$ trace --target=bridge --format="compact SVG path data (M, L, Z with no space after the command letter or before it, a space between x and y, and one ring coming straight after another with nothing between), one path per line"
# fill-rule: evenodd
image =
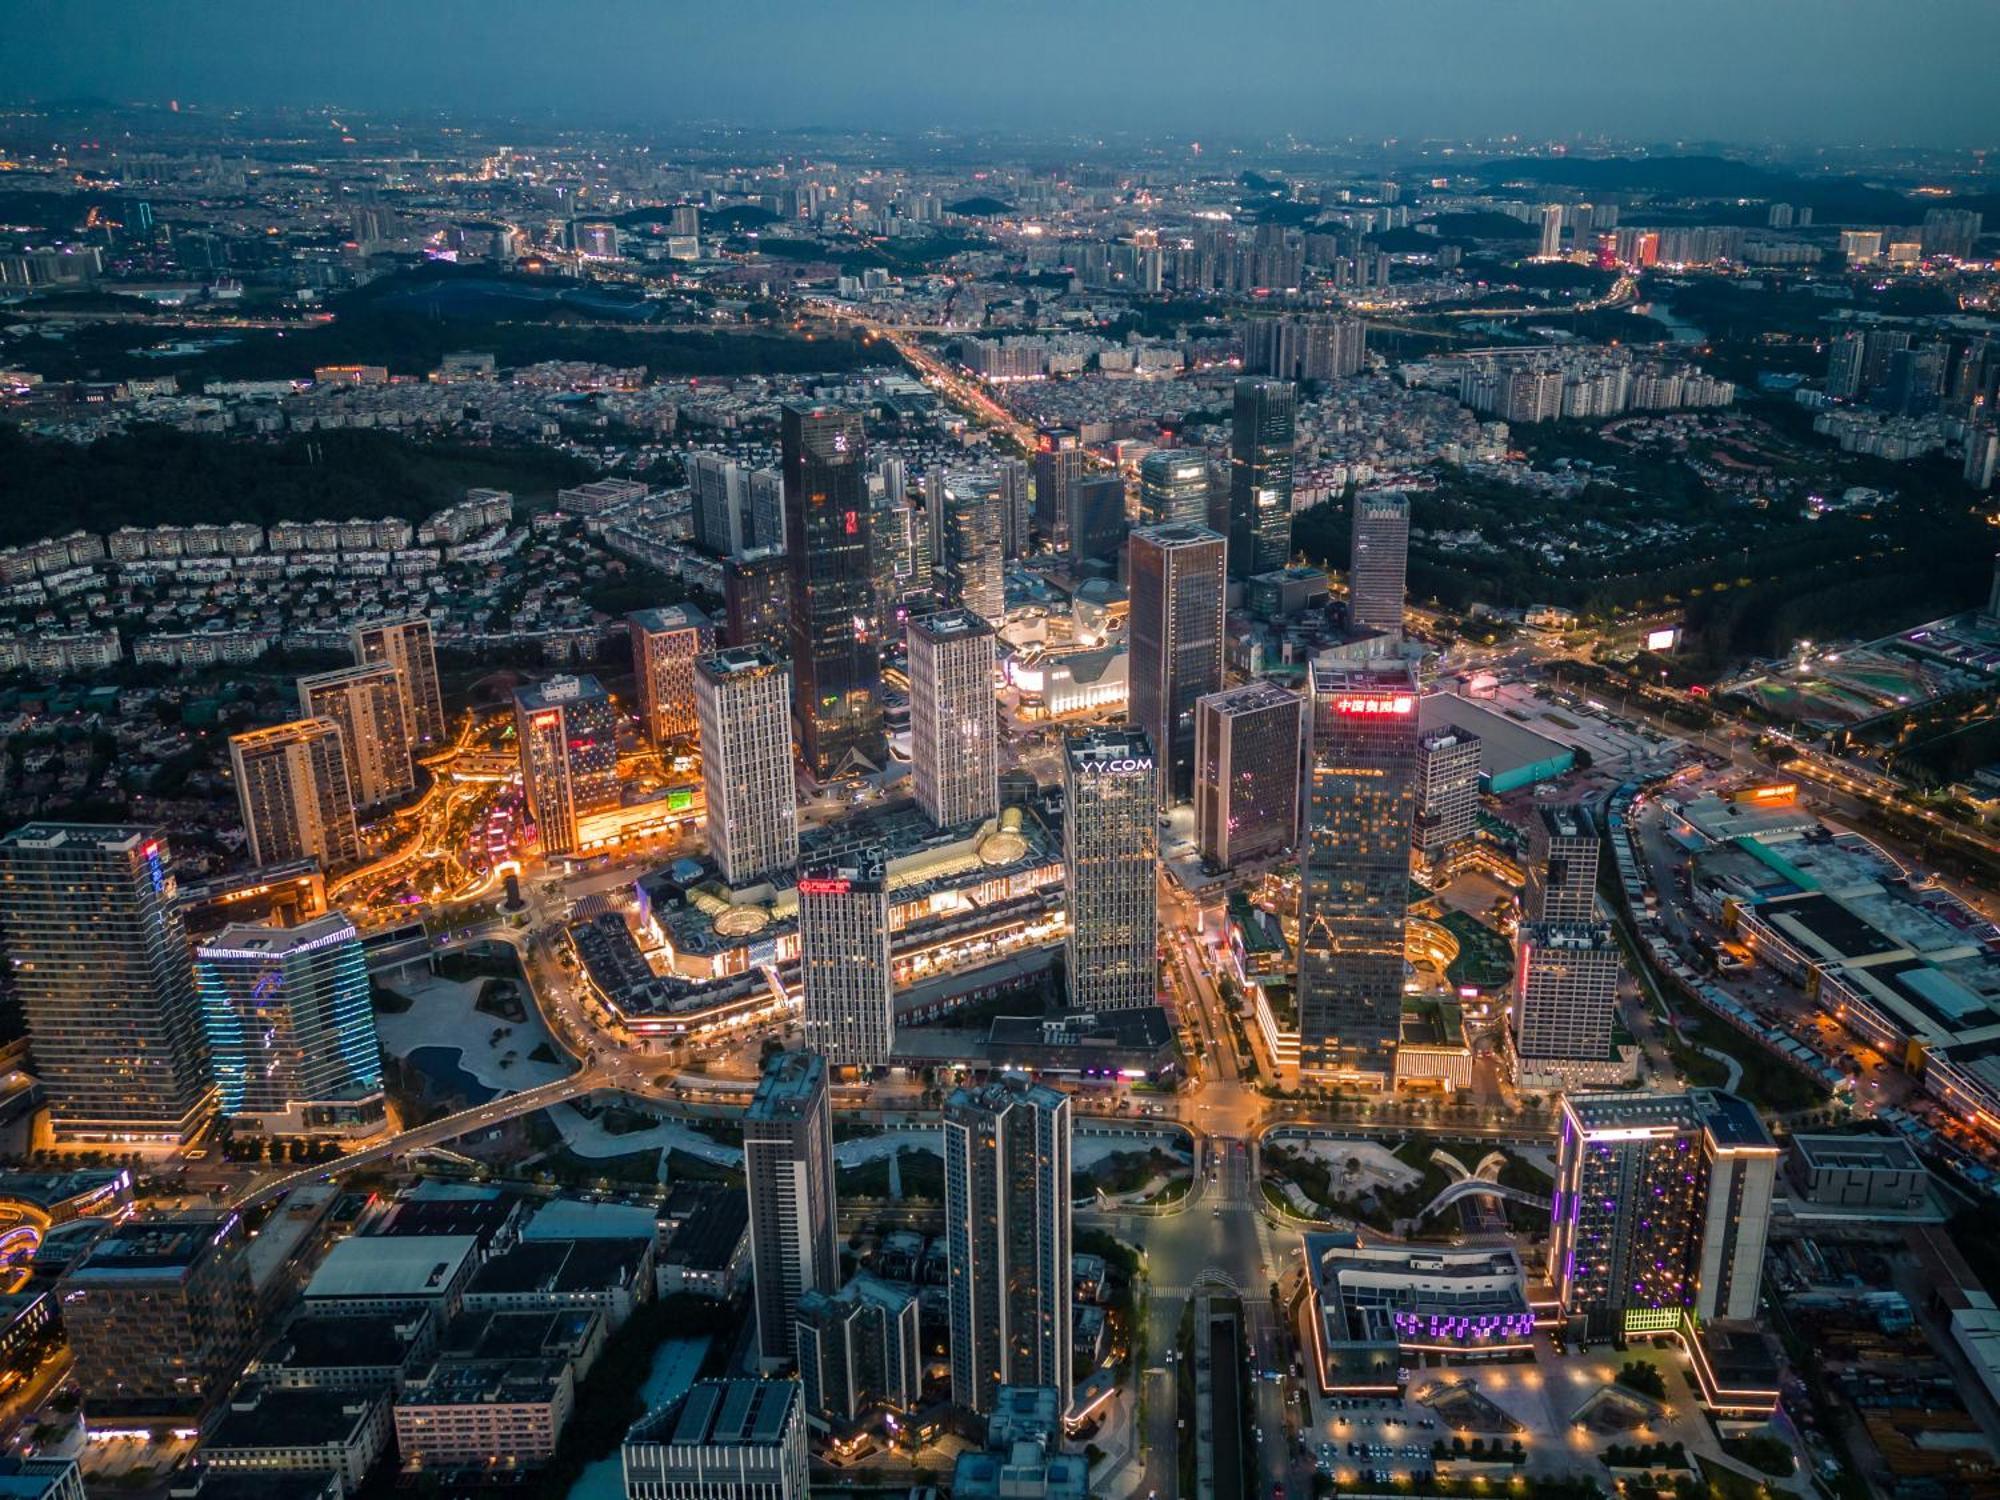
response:
M1446 1186L1422 1209L1414 1216L1417 1223L1469 1197L1484 1196L1515 1202L1547 1212L1551 1210L1551 1200L1504 1184L1477 1177L1467 1177Z

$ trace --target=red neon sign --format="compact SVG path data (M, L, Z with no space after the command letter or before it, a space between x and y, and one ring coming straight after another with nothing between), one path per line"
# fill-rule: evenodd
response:
M797 884L797 891L803 895L841 895L848 894L852 888L851 882L845 879L809 879L800 879Z
M1413 695L1402 694L1391 697L1367 696L1344 696L1336 699L1335 706L1337 712L1350 715L1404 715L1410 713L1416 704Z
M530 722L532 727L539 729L551 727L561 722L561 714L559 710L545 710L538 712L531 716Z

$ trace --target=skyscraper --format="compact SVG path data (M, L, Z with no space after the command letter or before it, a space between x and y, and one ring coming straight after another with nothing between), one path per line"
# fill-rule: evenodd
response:
M1302 698L1270 681L1260 681L1203 696L1196 703L1194 796L1197 847L1204 859L1225 870L1241 862L1282 853L1294 847L1298 833L1300 772L1304 719Z
M788 669L760 647L733 647L701 659L696 665L696 701L709 846L725 882L736 888L796 864L798 851L796 795L791 736L791 684Z
M27 1022L36 1072L49 1098L54 1128L59 1139L188 1139L204 1119L213 1100L186 936L175 906L169 856L161 836L142 827L41 822L24 825L0 839L0 919L14 987Z
M370 620L354 626L350 641L357 664L387 663L397 668L405 697L406 717L418 746L442 746L449 737L436 662L434 637L430 621L421 615L389 620Z
M1240 379L1235 384L1231 456L1230 521L1228 536L1228 572L1233 577L1245 579L1286 566L1291 552L1294 453L1296 433L1296 389L1290 382L1267 379Z
M787 405L782 414L783 473L791 572L791 655L800 750L808 772L819 782L881 767L886 756L879 688L879 642L871 626L875 604L861 414L836 408Z
M1008 561L1023 556L1028 551L1032 528L1032 497L1029 465L1022 458L1000 458L996 464L1002 510L1003 553Z
M807 1048L824 1056L828 1066L870 1069L888 1064L895 1033L886 865L878 851L869 851L850 858L800 867L797 888L804 1031Z
M357 931L344 915L335 912L290 928L233 923L196 950L196 980L223 1115L239 1125L273 1134L344 1133L366 1130L383 1119L383 1078L366 961Z
M1361 629L1401 633L1406 589L1410 517L1409 497L1401 490L1387 490L1355 497L1351 545L1349 621Z
M1610 1082L1601 1072L1610 1064L1621 956L1610 929L1602 924L1574 922L1523 922L1518 929L1513 1006L1514 1043L1521 1073L1560 1081Z
M917 804L939 828L953 827L994 816L998 811L997 705L994 686L995 638L990 624L967 611L955 609L911 620L908 627L908 672L911 706L913 779Z
M1069 520L1066 528L1068 553L1072 568L1081 569L1092 562L1114 565L1127 533L1124 481L1116 473L1080 478L1069 489Z
M1223 680L1226 546L1223 538L1201 526L1183 524L1139 529L1129 542L1129 700L1131 720L1148 733L1158 757L1162 805L1184 802L1192 795L1195 754L1195 701L1221 689Z
M544 682L517 689L514 696L516 730L526 799L544 856L572 853L584 845L583 818L618 806L616 715L612 701L594 676L555 676Z
M641 725L655 746L693 737L698 729L694 698L694 661L716 649L714 626L704 613L691 605L635 611L628 615Z
M1541 212L1539 258L1548 260L1560 258L1561 252L1564 211L1560 204L1543 205Z
M1755 1318L1779 1150L1754 1110L1737 1096L1711 1089L1673 1095L1566 1094L1562 1101L1549 1263L1550 1277L1570 1326L1588 1337L1612 1337L1677 1329L1686 1311L1702 1320Z
M1034 496L1033 501L1033 527L1045 546L1063 550L1068 544L1067 528L1070 510L1070 489L1085 473L1086 456L1078 435L1072 428L1043 428L1038 435L1033 461Z
M788 558L779 551L759 551L723 564L724 630L729 647L761 646L781 657L790 649L790 566Z
M1315 664L1312 670L1312 745L1307 831L1301 871L1298 999L1303 1070L1310 1072L1385 1074L1400 1028L1404 982L1409 860L1418 735L1416 682L1408 665L1347 668Z
M935 576L937 591L948 604L970 612L996 626L1005 620L1004 568L1001 501L992 484L975 475L953 475L939 485L935 507Z
M1114 1010L1156 1003L1156 951L1158 776L1152 746L1142 729L1093 729L1070 735L1065 741L1063 832L1068 923L1065 954L1069 1002L1074 1010Z
M359 859L361 851L340 728L332 719L315 717L232 735L229 742L233 777L253 862L261 866L316 856L327 870Z
M718 453L697 451L686 455L683 461L690 497L690 512L694 546L716 558L729 558L741 552L746 544L750 470Z
M1595 918L1599 840L1590 809L1579 805L1538 808L1529 828L1530 840L1529 877L1524 899L1525 918L1532 921L1587 923Z
M984 1416L993 1412L999 1387L1016 1384L1055 1387L1059 1412L1068 1410L1072 1392L1071 1105L1068 1095L1044 1086L1011 1080L955 1091L945 1105L943 1127L950 1351L953 1404Z
M1413 825L1413 845L1426 861L1434 864L1444 853L1472 838L1477 828L1482 741L1470 731L1449 727L1422 734L1419 739L1416 801Z
M406 699L399 670L387 661L318 673L300 678L297 685L301 717L330 719L338 726L351 791L358 806L373 806L411 793L416 785Z
M743 1121L744 1161L749 1202L753 1276L760 1355L768 1366L792 1361L796 1345L795 1311L799 1297L808 1290L835 1292L840 1280L837 1237L831 1109L824 1059L812 1052L781 1052L769 1058Z
M1147 454L1140 463L1140 526L1151 526L1180 523L1206 526L1208 511L1208 455L1200 449L1159 449Z

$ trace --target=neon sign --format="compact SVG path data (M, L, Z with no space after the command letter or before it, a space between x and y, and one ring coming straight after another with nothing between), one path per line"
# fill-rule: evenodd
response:
M850 893L852 889L852 882L846 879L830 878L809 878L798 880L796 889L802 895L842 895Z
M1410 713L1415 705L1414 696L1406 694L1400 694L1392 697L1370 696L1343 696L1336 699L1335 706L1337 712L1349 715L1404 715Z
M1155 763L1151 757L1124 757L1080 762L1080 769L1089 774L1122 774L1153 770Z

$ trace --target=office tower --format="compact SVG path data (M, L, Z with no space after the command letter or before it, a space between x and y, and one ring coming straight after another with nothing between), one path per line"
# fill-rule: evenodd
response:
M1070 511L1069 489L1084 475L1086 456L1077 433L1069 428L1043 428L1039 434L1033 460L1034 497L1033 508L1033 527L1044 546L1063 550L1068 545L1067 528Z
M108 1229L64 1271L55 1289L86 1415L98 1428L113 1425L121 1418L142 1423L202 1417L222 1403L254 1348L257 1308L239 1219L233 1212L179 1217L133 1217Z
M950 605L972 613L996 626L1005 621L1004 567L1001 502L990 483L975 475L951 476L939 485L935 511L935 580L937 593Z
M747 483L748 512L743 540L745 549L783 550L786 543L783 478L780 469L760 468L750 472Z
M729 647L762 646L780 657L790 649L790 563L781 551L759 551L723 564L724 630Z
M806 1046L833 1067L877 1068L888 1064L895 1033L886 865L878 850L843 860L800 867L797 885L801 991Z
M1187 801L1192 794L1195 756L1195 704L1199 697L1220 691L1224 674L1225 540L1205 527L1183 524L1139 529L1131 535L1128 553L1130 718L1149 736L1158 758L1161 803L1164 807Z
M908 628L908 673L911 707L913 780L918 807L940 828L951 828L995 816L998 811L997 707L994 683L995 639L991 626L967 610L944 611L910 621Z
M712 557L727 558L738 555L746 546L747 521L750 511L750 471L718 453L697 451L686 455L683 464L689 488L692 537L695 546Z
M168 853L161 837L141 827L31 822L0 838L0 920L15 994L27 1024L37 1076L46 1092L58 1139L188 1138L202 1122L212 1099L185 932L177 909Z
M1701 1320L1755 1318L1779 1150L1754 1110L1734 1094L1695 1089L1682 1095L1566 1094L1562 1103L1549 1265L1550 1277L1571 1327L1588 1337L1611 1337L1680 1328L1684 1311Z
M731 647L696 663L696 700L709 847L726 884L739 888L796 864L798 851L796 795L791 736L791 683L788 669L760 647Z
M921 1399L923 1369L917 1292L863 1274L852 1277L836 1295L810 1290L800 1296L796 1317L800 1380L808 1413L836 1428L845 1429L878 1404L906 1412L915 1410Z
M1962 477L1969 487L1982 491L1992 489L2000 475L2000 430L1991 425L1976 424L1968 429L1965 440L1965 454L1962 466Z
M1092 563L1115 564L1127 532L1125 483L1116 473L1081 478L1069 488L1069 517L1066 529L1068 554L1072 568L1079 570Z
M1229 576L1244 579L1284 567L1290 560L1297 391L1290 382L1267 379L1241 379L1235 383L1232 433L1228 557Z
M1541 211L1539 257L1545 260L1558 258L1561 253L1561 239L1563 220L1563 210L1560 204L1544 205Z
M1524 922L1518 929L1513 1018L1515 1046L1524 1073L1562 1073L1546 1065L1568 1062L1602 1065L1612 1058L1613 1025L1621 966L1620 952L1608 927L1596 923Z
M1032 496L1029 465L1023 459L1007 457L996 461L1002 512L1004 557L1009 560L1024 556L1029 549L1032 527Z
M744 1161L748 1193L755 1302L760 1355L767 1365L781 1365L795 1357L797 1299L807 1290L835 1291L839 1284L832 1125L825 1059L812 1052L781 1052L769 1058L743 1121Z
M655 746L693 737L697 732L694 684L696 661L716 649L715 630L705 613L691 605L636 611L628 615L641 727Z
M805 1407L799 1381L730 1378L696 1380L685 1396L645 1416L626 1434L621 1451L625 1500L808 1500L810 1489Z
M424 746L443 746L449 737L436 662L434 637L430 621L421 615L406 618L368 621L353 627L350 644L357 664L387 663L397 669L405 696L407 722L411 725L416 744Z
M196 950L196 981L222 1113L243 1128L290 1135L351 1132L383 1119L382 1069L366 961L357 931L344 915L333 913L290 928L244 923L231 924Z
M1405 491L1389 490L1355 496L1351 539L1349 620L1356 628L1400 635L1403 623L1410 524L1410 501Z
M231 736L229 743L233 777L253 862L261 867L315 856L327 870L359 860L361 851L341 734L333 720L320 718L295 721Z
M999 1387L1014 1384L1052 1386L1058 1393L1058 1412L1067 1411L1072 1392L1071 1107L1068 1094L1013 1079L955 1091L945 1105L943 1125L949 1322L953 1404L982 1416L993 1412Z
M1530 860L1523 908L1527 920L1587 924L1595 919L1599 840L1593 817L1586 806L1539 807L1529 826Z
M560 676L516 690L514 697L516 731L526 800L544 856L572 853L585 844L584 818L618 806L616 712L610 698L594 676Z
M1312 670L1312 737L1306 837L1301 872L1298 996L1302 1068L1309 1072L1385 1074L1400 1027L1404 983L1408 880L1418 735L1416 683L1408 665L1349 668L1315 664Z
M374 806L409 794L416 787L406 700L398 668L384 662L318 673L300 678L297 685L301 718L331 720L338 726L350 790L358 806Z
M1843 230L1840 234L1840 251L1850 266L1868 264L1880 257L1883 243L1883 232L1878 230Z
M1197 846L1204 859L1225 870L1241 862L1276 855L1292 849L1297 839L1301 754L1304 719L1302 698L1272 683L1261 681L1204 696L1196 702L1194 796Z
M1826 395L1837 400L1852 400L1860 394L1865 370L1866 335L1857 329L1835 337L1830 343Z
M1140 526L1151 526L1181 523L1206 526L1208 517L1208 454L1198 449L1160 449L1146 455L1140 465Z
M1477 827L1482 742L1477 735L1454 727L1423 733L1418 740L1417 782L1412 843L1427 863L1435 863L1445 852L1472 839Z
M1063 834L1068 921L1065 954L1069 1002L1072 1010L1111 1010L1156 1004L1156 948L1158 777L1152 746L1143 729L1090 729L1066 737L1063 760L1065 803Z
M791 572L791 661L801 759L817 782L880 768L886 757L879 689L879 642L869 623L875 613L861 414L836 408L787 405L782 412L783 471Z

